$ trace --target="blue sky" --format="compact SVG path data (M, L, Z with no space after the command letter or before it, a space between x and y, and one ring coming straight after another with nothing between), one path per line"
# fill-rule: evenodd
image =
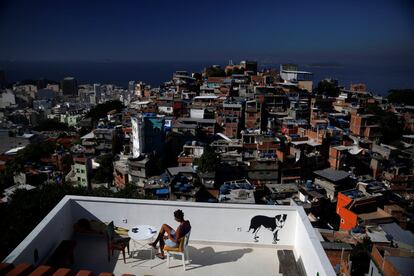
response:
M254 59L275 62L288 60L306 62L376 62L401 63L414 62L414 5L409 1L396 0L356 1L194 1L63 1L39 1L3 0L0 4L0 60L37 61L99 61L103 60L122 61L190 61Z

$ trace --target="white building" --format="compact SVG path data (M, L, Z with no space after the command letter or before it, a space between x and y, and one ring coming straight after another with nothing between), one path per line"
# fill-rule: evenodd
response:
M313 76L313 73L304 71L298 71L298 66L293 64L283 64L281 65L280 66L280 77L285 81L290 82L307 81L311 81Z
M143 142L143 121L141 120L141 116L137 117L133 117L131 118L132 130L132 152L133 158L136 158L140 156L142 152Z
M9 90L7 90L5 91L0 93L0 108L14 107L16 105L15 96L13 92Z

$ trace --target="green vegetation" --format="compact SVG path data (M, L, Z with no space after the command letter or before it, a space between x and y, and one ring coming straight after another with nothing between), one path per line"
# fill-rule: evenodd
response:
M387 98L391 103L396 103L408 105L414 105L414 89L400 89L402 90L396 89L390 89Z
M20 114L15 114L17 115L12 115L8 116L8 120L14 123L14 124L21 125L29 125L29 121L25 116Z
M29 144L23 149L18 151L14 159L7 164L6 168L7 170L7 166L11 171L16 172L21 172L25 164L30 163L38 163L42 157L47 157L51 154L56 150L57 146L54 142L45 141L35 144Z
M145 198L138 193L136 186L127 185L125 189L118 192L114 192L106 188L101 188L89 191L85 188L79 187L74 187L67 185L60 186L54 185L44 185L30 191L22 190L17 190L13 195L9 204L0 204L0 215L1 219L0 232L0 259L4 259L36 226L56 205L65 195L103 196L106 197L129 198Z
M363 275L368 272L370 261L370 256L372 248L372 243L368 237L365 237L361 243L359 243L352 249L350 258L352 262L352 269L351 274L354 275Z
M39 131L66 131L70 130L70 129L67 124L60 122L56 119L44 119L46 120L41 120L38 124L38 126L34 127L34 130Z
M200 158L200 159L194 162L198 166L198 170L202 172L211 172L216 170L216 168L220 161L219 157L211 147L207 146L204 150L203 154Z
M96 161L100 164L99 168L97 168L94 174L92 181L96 183L112 183L113 179L113 155L109 154L106 155L98 156Z
M234 74L244 74L245 70L243 68L239 68L235 67L231 70L228 70L227 72L227 76L232 76Z
M87 113L86 117L91 118L93 122L97 122L100 119L106 117L108 112L114 110L118 112L123 111L121 110L125 107L120 101L116 100L113 100L115 101L108 101L104 103L100 104L97 105L93 108Z
M331 97L337 97L340 93L340 89L333 83L327 80L323 80L319 82L318 85L314 90L316 94L321 95L325 95Z
M47 141L36 144L29 144L23 149L17 152L16 157L12 160L7 162L4 171L0 173L0 192L14 184L13 176L17 173L23 171L24 165L30 163L34 164L40 162L41 157L46 157L53 153L57 146L55 143Z
M391 112L382 109L376 105L372 104L367 106L367 112L373 114L377 117L377 121L380 127L380 131L382 135L381 140L385 143L389 144L391 143L395 143L396 140L400 139L403 133L403 123L398 116Z
M205 69L205 73L206 77L225 77L226 75L225 71L223 69L215 67L209 67Z

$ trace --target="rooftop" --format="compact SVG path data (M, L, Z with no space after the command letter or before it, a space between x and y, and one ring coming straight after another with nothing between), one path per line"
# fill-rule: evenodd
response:
M387 224L380 224L380 226L384 232L388 235L388 237L394 241L399 243L403 243L413 248L414 248L414 234L411 232L407 230L403 230L397 223L391 223Z
M413 266L414 258L412 257L406 257L390 256L385 257L390 261L397 270L400 275L411 275L413 271Z
M280 265L277 256L277 250L269 247L249 247L237 245L214 244L198 242L190 242L189 247L189 255L191 259L191 263L187 266L185 274L188 275L210 276L213 270L215 275L276 275ZM77 246L75 250L75 255L79 261L75 262L73 270L87 269L92 271L97 275L103 271L110 271L116 275L120 275L127 272L137 275L183 275L184 271L180 260L172 260L170 269L167 268L166 260L161 260L156 258L151 259L149 250L139 250L135 244L131 242L131 253L126 260L126 265L123 261L122 254L116 253L109 263L105 261L107 257L105 240L99 237L94 237L76 236ZM279 250L284 249L292 249L288 246L284 247L280 246ZM90 254L91 248L95 249L94 254ZM256 266L261 266L260 273L257 269ZM250 265L254 262L255 266Z
M117 275L128 273L138 275L260 275L278 275L281 261L278 256L279 250L292 250L294 259L292 263L299 263L308 275L334 275L333 269L302 207L296 206L278 206L258 205L181 202L74 196L66 196L11 253L3 262L21 263L26 262L35 265L44 263L61 241L71 239L77 242L75 249L75 261L71 268L76 271L82 268L90 270L97 274L101 272L111 272ZM163 223L176 227L172 214L175 209L182 209L192 226L189 248L190 263L184 273L180 260L172 260L170 270L165 262L156 258L151 259L148 250L137 250L135 241L131 241L131 254L127 256L125 265L121 256L115 254L108 263L105 239L98 236L73 233L73 224L82 218L91 219L103 222L113 221L116 226L130 229L140 224L147 224L157 228ZM266 228L260 229L256 241L249 228L257 227L264 223L272 223L276 219L282 224L278 231L278 240L274 244L274 233ZM38 259L34 259L34 250L38 252ZM260 221L267 218L268 222Z
M167 168L168 173L173 176L180 174L178 173L183 173L187 174L194 173L194 171L192 167L190 166L180 166L178 167L171 167Z
M318 176L322 177L328 180L335 182L345 179L351 175L347 172L339 170L335 170L331 168L315 171L313 172Z

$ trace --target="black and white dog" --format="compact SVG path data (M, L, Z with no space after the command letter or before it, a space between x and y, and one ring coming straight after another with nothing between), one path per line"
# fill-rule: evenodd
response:
M250 226L248 232L253 229L254 239L255 242L259 242L258 241L259 236L257 235L262 226L273 232L273 243L275 243L276 244L279 240L277 236L278 236L278 231L284 226L287 216L286 214L280 214L282 215L277 215L274 217L269 217L260 215L256 216L251 219Z

